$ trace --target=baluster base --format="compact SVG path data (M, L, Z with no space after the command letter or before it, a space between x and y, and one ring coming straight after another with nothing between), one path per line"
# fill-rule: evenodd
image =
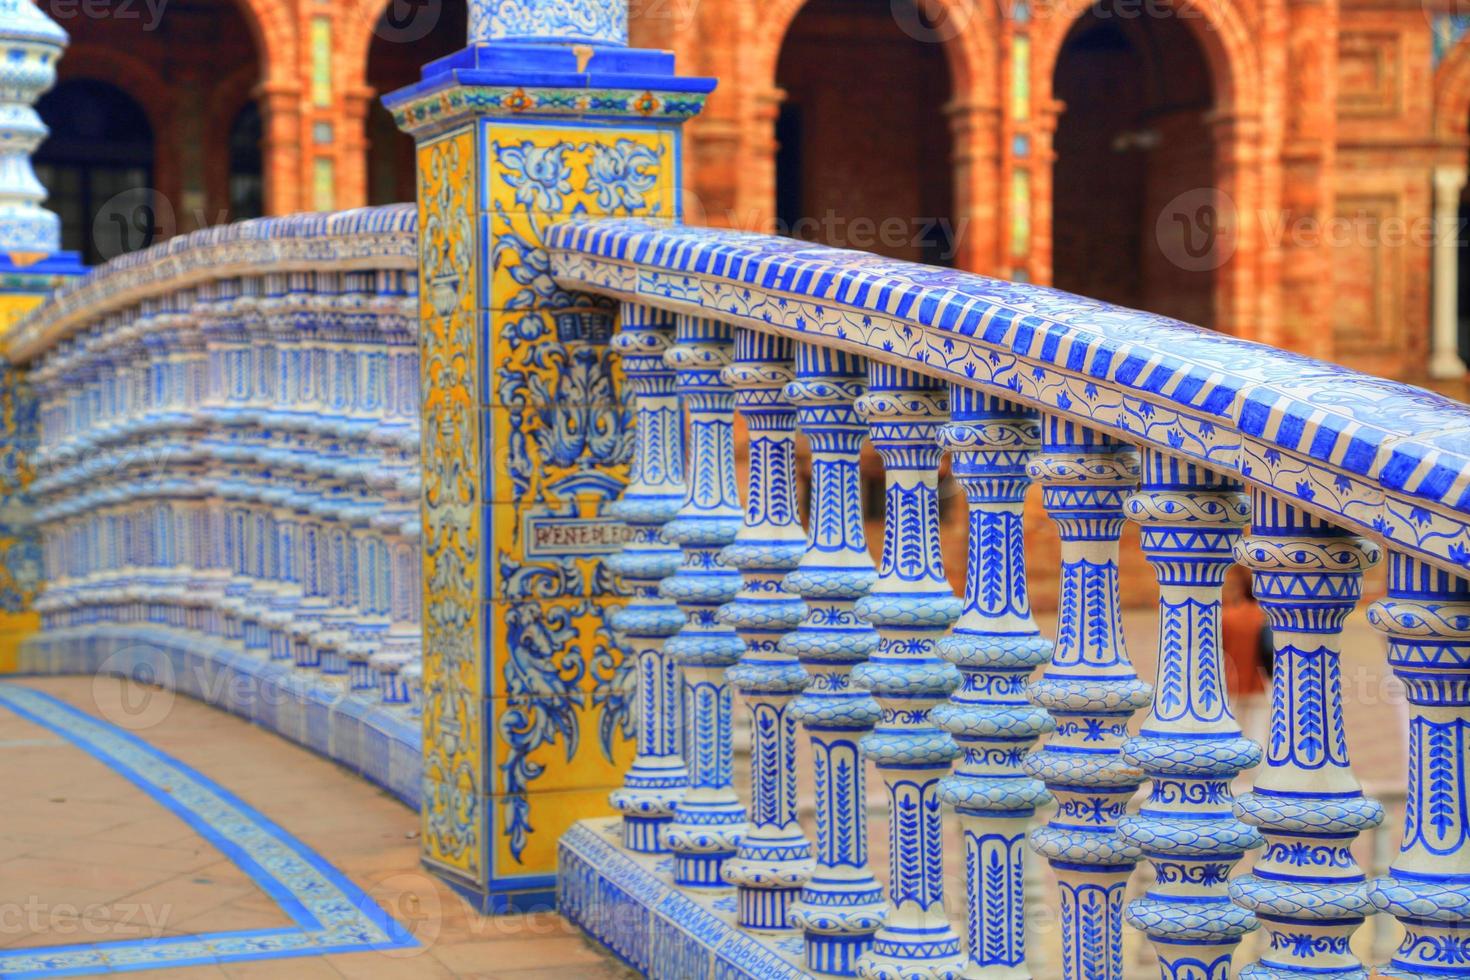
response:
M610 794L610 804L623 814L624 845L629 849L643 853L667 853L670 849L663 837L664 829L672 823L676 805L688 788L688 774L678 756L641 756L636 758L625 779L624 785Z
M858 958L871 949L876 931L886 919L887 905L881 885L871 876L859 879L823 878L819 868L788 913L788 920L792 926L803 931L806 963L813 972L842 976L856 976Z
M741 886L737 888L738 910L737 922L741 928L758 932L783 932L789 930L788 911L800 896L801 888L765 888ZM724 870L728 873L729 865Z
M627 849L641 853L666 853L670 850L665 844L663 838L664 830L672 821L672 815L654 816L648 817L625 814L622 821L623 843ZM613 802L616 808L622 809L615 798Z
M684 888L725 889L729 887L722 877L723 863L734 855L734 849L697 853L677 853L674 862L674 884Z
M932 927L911 929L900 927L885 926L875 934L872 949L859 959L858 975L866 980L962 980L967 961L962 952L959 938L946 923Z
M663 831L664 844L675 853L674 883L680 887L703 889L724 889L729 887L723 876L723 868L726 861L733 858L746 830L745 816L737 800L691 800L687 798L676 805L673 820Z
M759 931L785 931L792 928L788 920L789 910L801 896L803 886L813 869L812 847L801 835L800 825L794 825L784 830L779 827L756 827L742 839L735 858L722 867L722 876L727 883L737 886L739 905L738 923L744 928Z
M808 969L815 973L839 976L856 976L859 958L871 949L873 941L873 932L823 935L808 932L805 937L805 962Z

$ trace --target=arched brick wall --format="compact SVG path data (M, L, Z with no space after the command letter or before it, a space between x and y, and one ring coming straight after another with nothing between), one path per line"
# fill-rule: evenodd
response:
M956 264L977 271L993 271L995 246L995 200L998 158L997 115L1000 95L996 43L1002 20L995 0L922 0L928 14L941 18L931 38L921 34L914 43L941 43L950 69L953 96L947 108L954 138L955 186L954 218L970 229ZM712 224L735 223L762 231L772 227L775 219L775 123L783 95L776 83L777 64L791 24L807 0L775 0L762 6L741 52L740 89L732 94L741 100L742 156L745 162L735 222L722 221L718 215L709 215Z
M1258 340L1261 334L1259 302L1260 265L1265 246L1257 218L1263 208L1259 164L1263 157L1261 74L1258 48L1238 6L1228 0L1175 0L1171 7L1180 12L1208 61L1216 103L1212 118L1216 145L1215 176L1218 187L1234 206L1235 252L1216 274L1216 327L1226 332ZM1035 21L1031 84L1036 117L1046 122L1039 136L1038 159L1046 164L1038 168L1034 199L1046 215L1032 224L1037 249L1045 257L1038 278L1050 282L1051 228L1050 212L1052 155L1050 141L1060 107L1052 94L1057 62L1064 41L1076 21L1096 5L1096 0L1061 0Z

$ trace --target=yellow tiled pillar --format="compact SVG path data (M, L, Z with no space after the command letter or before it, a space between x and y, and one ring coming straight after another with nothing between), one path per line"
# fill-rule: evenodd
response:
M418 140L423 411L424 739L423 860L487 912L550 906L558 838L578 818L613 813L607 800L634 756L631 679L607 623L606 612L621 600L604 559L622 546L623 528L603 513L627 481L633 434L610 341L617 311L592 297L565 292L550 278L542 238L550 224L578 216L680 218L681 124L701 109L713 81L674 77L671 54L627 49L623 0L520 4L513 20L503 20L495 3L471 2L469 47L427 68L422 82L385 99L398 124Z

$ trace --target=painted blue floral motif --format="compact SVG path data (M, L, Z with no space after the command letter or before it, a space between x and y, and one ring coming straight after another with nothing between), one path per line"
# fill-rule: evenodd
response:
M590 612L586 605L564 606L527 602L514 604L506 611L502 653L506 659L502 677L509 700L498 720L499 735L508 755L499 767L505 775L503 806L507 809L504 833L511 838L511 852L518 860L533 829L529 821L529 803L525 795L530 783L545 772L545 766L529 757L543 746L563 742L568 763L575 756L580 739L576 710L585 704L579 684L589 667L574 645L578 634L574 619Z
M531 141L523 141L519 145L494 143L492 149L499 161L508 171L502 179L515 190L514 200L520 207L551 215L565 212L565 197L573 192L572 169L566 158L569 148L567 144L540 146Z
M654 189L658 182L661 162L659 153L645 145L629 139L619 139L610 145L602 143L587 144L582 148L591 150L592 157L588 167L587 192L594 193L597 206L609 214L633 214L645 210L647 194ZM651 214L659 214L662 205L656 203L651 209Z
M480 0L470 5L469 37L471 42L530 40L566 42L583 41L616 45L627 43L627 4L622 0L558 0L554 3L531 0Z

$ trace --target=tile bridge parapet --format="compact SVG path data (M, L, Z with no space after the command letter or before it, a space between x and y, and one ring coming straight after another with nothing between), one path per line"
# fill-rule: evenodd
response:
M1404 937L1386 969L1392 977L1453 975L1470 953L1470 868L1464 800L1470 677L1470 407L1427 391L1059 291L774 237L637 219L572 219L546 230L551 274L561 287L621 303L627 348L667 355L630 364L630 378L675 377L695 432L683 510L644 514L623 561L654 554L659 538L685 543L692 520L724 520L719 487L737 473L726 441L697 434L745 414L752 440L743 530L722 537L719 563L743 572L744 591L690 598L688 569L713 565L687 544L684 568L642 572L632 611L676 598L690 620L654 629L631 619L619 635L637 661L645 728L614 822L583 822L562 840L561 904L589 932L650 976L1025 977L1022 850L1038 806L1057 804L1028 844L1050 862L1061 887L1062 975L1069 980L1122 980L1124 921L1153 941L1163 976L1225 980L1235 963L1251 979L1365 978L1350 939L1370 913L1397 917ZM1349 848L1385 816L1352 775L1343 709L1340 630L1385 550L1390 593L1368 611L1409 694L1409 755L1402 849L1386 874L1369 882ZM1273 708L1265 746L1246 740L1231 711L1221 657L1221 586L1233 563L1248 567L1274 643ZM1126 519L1136 522L1160 583L1158 673L1153 687L1136 677L1121 632L1118 543ZM1042 638L1029 612L1021 504L1027 482L1036 482L1062 541L1056 640ZM640 445L627 501L671 489L650 464L684 452L669 386L637 389ZM935 476L944 450L970 503L966 597L956 601L942 571ZM857 501L857 451L866 436L885 461L887 491L882 562L868 565ZM866 865L864 758L887 788L890 855L886 906ZM799 429L812 442L812 499L805 551L791 553L790 441ZM960 815L966 938L951 925L943 890L942 804ZM743 797L729 791L731 688L752 712L751 780ZM795 777L798 724L810 738L815 782ZM1143 859L1155 872L1144 896L1124 905L1124 889ZM815 796L816 841L797 822L803 789ZM715 650L714 622L739 633L745 652ZM1259 765L1251 793L1233 798L1234 777ZM1241 937L1260 928L1259 954L1236 953ZM1231 877L1236 862L1259 847L1253 871ZM806 619L784 615L791 596L806 600ZM672 878L657 855L673 851Z

